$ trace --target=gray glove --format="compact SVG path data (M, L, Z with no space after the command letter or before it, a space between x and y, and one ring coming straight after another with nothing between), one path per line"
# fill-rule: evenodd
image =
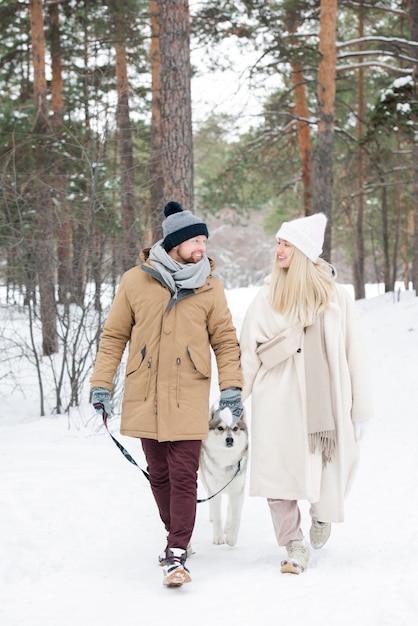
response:
M92 390L91 402L98 413L102 411L102 404L103 406L108 418L110 418L112 414L111 399L111 392L105 388L97 387L93 387Z
M241 400L241 390L238 388L231 388L221 391L218 408L215 410L214 419L224 421L231 427L235 426L240 419L244 410Z

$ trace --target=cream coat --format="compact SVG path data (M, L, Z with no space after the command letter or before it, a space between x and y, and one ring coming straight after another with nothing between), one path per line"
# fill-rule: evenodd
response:
M266 283L260 290L245 315L240 339L242 368L244 377L243 400L252 394L252 421L250 495L276 499L297 500L304 499L315 505L315 512L321 521L340 522L344 520L344 500L352 481L358 461L358 449L354 435L353 420L368 420L372 415L369 379L364 351L364 345L354 304L343 287L336 284L335 296L324 315L324 330L336 408L337 455L324 470L320 453L314 454L309 452L303 351L305 338L302 333L301 351L269 370L262 365L256 353L258 345L278 334L290 325L284 317L274 312L269 303L269 287Z
M121 433L129 436L151 438L159 441L198 440L206 438L208 433L209 398L211 375L211 346L216 356L220 390L233 386L242 387L238 340L226 299L222 283L214 275L209 275L204 286L194 290L181 291L177 300L172 300L169 289L157 279L159 275L146 261L141 267L134 267L123 275L101 336L101 342L93 374L90 381L92 386L112 389L113 380L127 343L129 347L121 421Z

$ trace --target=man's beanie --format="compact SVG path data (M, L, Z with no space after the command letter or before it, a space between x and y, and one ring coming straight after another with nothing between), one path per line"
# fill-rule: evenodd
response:
M162 223L163 233L163 246L167 253L173 248L187 240L200 235L209 236L208 230L206 224L197 217L189 210L184 210L180 203L173 201L169 201L164 208L164 214L166 218Z
M282 239L287 241L304 253L310 260L316 263L323 250L323 245L325 232L327 221L325 214L321 213L316 213L309 216L296 219L289 222L284 222L276 234L276 239Z

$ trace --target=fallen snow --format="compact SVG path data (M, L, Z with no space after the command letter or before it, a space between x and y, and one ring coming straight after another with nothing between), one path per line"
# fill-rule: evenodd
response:
M372 371L376 413L362 446L362 457L357 480L346 506L346 522L333 526L331 538L323 550L313 551L309 569L300 576L281 575L278 567L284 551L277 547L266 501L246 497L237 547L212 545L207 503L199 504L193 543L196 553L188 560L194 582L179 589L165 589L157 557L164 544L164 534L146 478L138 469L125 460L100 423L86 397L80 411L68 416L37 417L37 399L5 396L0 388L2 411L0 422L0 583L1 587L0 622L1 626L94 626L190 624L225 624L229 626L282 623L341 626L414 626L418 618L418 596L415 588L418 577L418 299L406 291L397 302L392 293L357 302L365 330ZM238 330L246 307L256 292L255 288L227 292ZM144 464L139 442L119 435L117 418L111 418L111 429L140 465ZM309 528L307 503L302 503L304 530ZM216 384L212 388L215 400Z

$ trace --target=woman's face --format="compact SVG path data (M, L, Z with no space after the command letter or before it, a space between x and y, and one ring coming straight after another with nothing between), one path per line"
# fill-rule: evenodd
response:
M293 245L285 240L283 239L278 239L277 243L276 256L276 260L278 264L281 268L285 269L289 268L291 263L293 251Z

